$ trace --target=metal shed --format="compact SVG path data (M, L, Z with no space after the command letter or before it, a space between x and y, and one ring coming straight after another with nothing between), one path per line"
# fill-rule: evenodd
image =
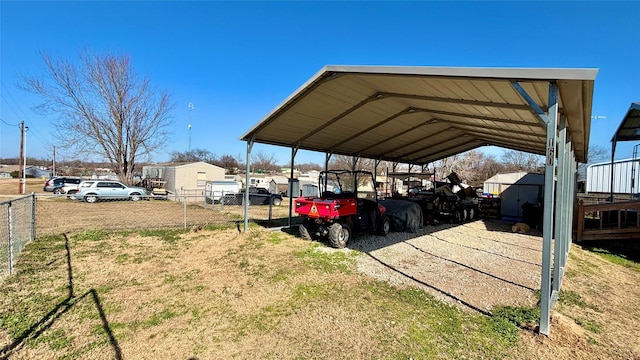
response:
M543 199L545 179L544 175L520 171L517 172L497 174L485 181L483 187L483 192L488 193L499 194L501 201L501 215L510 217L521 218L523 217L522 205L528 202L533 204L542 203Z
M360 157L375 159L377 164L383 160L424 166L436 160L486 145L492 145L546 156L545 178L540 333L549 333L550 308L557 299L571 240L573 202L575 181L576 162L587 162L594 80L598 69L471 68L376 66L325 66L262 120L242 135L241 140L247 141L247 168L253 143L291 147L291 169L298 149L325 152L325 168L332 154L353 155L354 167ZM245 214L245 230L249 220ZM552 265L552 245L555 252ZM556 206L564 210L556 212ZM551 282L552 267L554 276Z
M640 141L640 102L633 102L630 106L614 135L611 141L612 143L610 177L609 185L610 189L610 199L613 201L615 178L614 180L615 172L614 159L617 142L622 141Z
M623 159L621 160L615 160L613 163L609 162L596 163L588 166L586 170L586 193L593 193L635 194L640 192L640 160L636 159Z

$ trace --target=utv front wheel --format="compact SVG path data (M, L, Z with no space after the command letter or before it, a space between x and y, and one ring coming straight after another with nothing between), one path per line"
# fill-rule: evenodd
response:
M301 224L300 224L298 229L299 231L299 235L302 239L307 240L312 240L312 239L308 230L307 224L306 226L304 222Z
M351 231L348 225L343 223L335 223L329 227L328 237L330 245L335 248L344 248L351 237Z

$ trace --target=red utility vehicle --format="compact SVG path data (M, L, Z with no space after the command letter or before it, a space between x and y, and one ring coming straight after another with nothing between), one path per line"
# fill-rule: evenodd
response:
M327 238L330 245L336 248L344 248L354 233L376 233L386 236L390 230L390 221L386 215L386 208L378 203L374 179L372 173L364 171L332 170L321 172L319 178L321 196L300 197L295 200L295 211L304 219L299 228L300 237L307 239L318 238Z

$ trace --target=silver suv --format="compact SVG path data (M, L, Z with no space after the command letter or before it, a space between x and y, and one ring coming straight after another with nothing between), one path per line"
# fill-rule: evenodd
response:
M45 191L52 192L55 194L65 194L69 192L69 190L75 190L79 183L84 179L77 177L61 176L63 177L53 177L47 180L44 185L43 190Z
M130 187L118 181L106 180L87 180L81 182L78 186L77 191L74 195L76 199L92 203L102 200L126 200L139 201L147 196L146 190L144 188Z

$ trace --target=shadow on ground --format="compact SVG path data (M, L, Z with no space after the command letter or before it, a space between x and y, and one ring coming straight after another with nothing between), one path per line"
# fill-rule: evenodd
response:
M93 288L85 292L80 295L76 295L73 280L73 272L68 237L64 233L65 243L66 257L68 281L67 288L68 292L66 298L60 302L28 329L15 338L11 343L0 348L0 359L7 359L19 351L28 341L37 339L40 336L48 329L62 316L82 301L93 301L102 323L102 327L110 342L113 352L114 359L123 359L121 349L113 333L105 314L97 291Z

